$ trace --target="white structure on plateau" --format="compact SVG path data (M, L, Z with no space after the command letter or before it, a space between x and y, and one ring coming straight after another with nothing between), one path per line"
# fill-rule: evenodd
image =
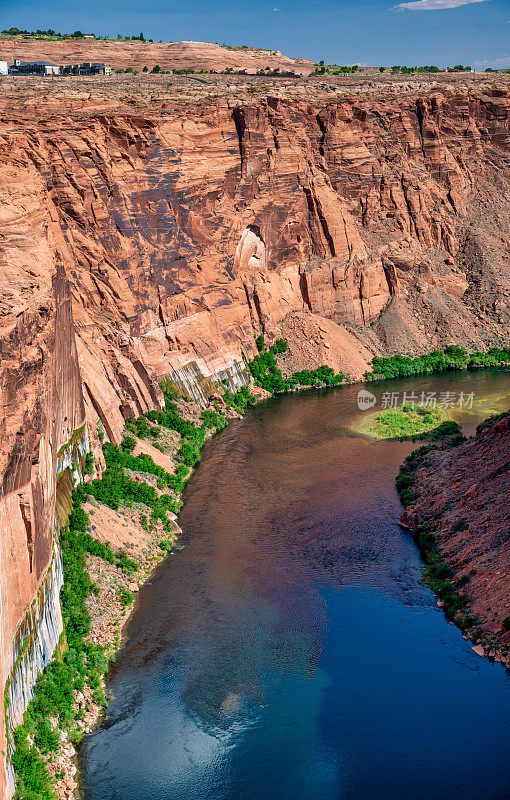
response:
M7 75L8 73L8 65L6 61L0 61L0 75Z

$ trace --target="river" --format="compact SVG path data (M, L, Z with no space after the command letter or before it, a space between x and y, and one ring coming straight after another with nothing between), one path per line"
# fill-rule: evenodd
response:
M510 795L510 678L502 666L477 657L458 629L448 623L429 589L420 582L422 563L412 537L396 524L402 509L393 483L401 462L417 443L369 440L351 430L362 414L356 402L359 385L287 396L262 404L243 420L235 421L205 448L201 464L186 490L180 522L184 532L179 546L142 589L127 630L127 639L110 673L109 690L113 696L101 727L87 738L81 754L86 800L482 800L507 800ZM456 412L468 436L490 412L508 407L510 375L486 371L370 384L380 409L383 392L423 391L475 393L475 411Z

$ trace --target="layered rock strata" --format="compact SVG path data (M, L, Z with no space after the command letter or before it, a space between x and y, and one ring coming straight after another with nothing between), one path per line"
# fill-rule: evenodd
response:
M414 475L413 488L419 498L403 513L401 522L410 527L423 522L428 523L435 534L439 550L454 572L454 581L470 599L469 611L476 616L485 630L496 637L508 652L510 645L510 627L503 623L507 617L510 622L510 495L508 491L510 471L510 413L498 422L488 425L474 438L455 448L435 451L427 455L423 463Z
M413 96L346 96L330 103L262 97L241 102L232 97L186 105L171 95L138 111L115 99L101 112L97 97L24 98L0 107L0 389L3 413L0 421L1 633L0 672L5 686L13 665L13 641L45 577L52 558L54 523L65 519L75 471L89 443L77 446L86 429L100 465L99 434L118 444L127 417L162 406L161 379L173 381L203 405L223 380L234 390L248 381L243 359L255 355L255 336L284 337L290 343L284 366L289 370L325 363L361 378L373 354L425 351L455 342L476 349L501 342L508 333L510 181L510 96L504 88L487 93L432 92Z

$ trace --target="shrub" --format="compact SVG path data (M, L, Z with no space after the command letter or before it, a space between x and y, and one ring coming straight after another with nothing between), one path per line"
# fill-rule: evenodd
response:
M336 375L331 367L324 365L312 370L304 370L293 373L290 378L284 379L281 370L278 366L275 355L287 351L287 342L283 339L277 339L273 345L267 350L263 350L263 337L258 337L259 354L247 365L256 384L272 394L287 392L299 385L308 387L321 386L332 386L339 385L345 377L342 373Z
M131 417L126 420L126 429L140 438L147 438L150 434L150 427L145 416L142 415L137 418Z
M121 604L123 608L133 605L134 597L132 593L124 588L121 587L118 593Z
M130 436L125 436L122 440L120 446L120 450L127 453L131 453L134 449L136 443L134 438Z
M464 519L457 519L450 529L452 533L464 531L464 530L468 529L469 525L469 523Z
M272 352L275 354L283 353L287 351L288 347L288 342L284 339L276 339L271 348Z

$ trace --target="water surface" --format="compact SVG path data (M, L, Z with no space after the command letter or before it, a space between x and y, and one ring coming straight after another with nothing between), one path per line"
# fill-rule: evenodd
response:
M248 418L233 423L205 449L201 466L187 488L181 519L184 547L171 555L142 590L128 629L128 639L113 668L109 688L113 695L102 727L88 738L83 753L87 800L414 800L508 800L510 783L510 680L502 666L480 659L437 607L432 593L420 581L422 565L411 536L396 525L401 508L393 483L400 464L416 444L395 442L377 442L352 433L351 426L361 414L356 405L357 385L330 392L316 392L286 397L257 408ZM379 402L383 391L423 390L476 392L476 412L459 414L468 435L489 412L508 405L510 375L483 372L370 385Z

